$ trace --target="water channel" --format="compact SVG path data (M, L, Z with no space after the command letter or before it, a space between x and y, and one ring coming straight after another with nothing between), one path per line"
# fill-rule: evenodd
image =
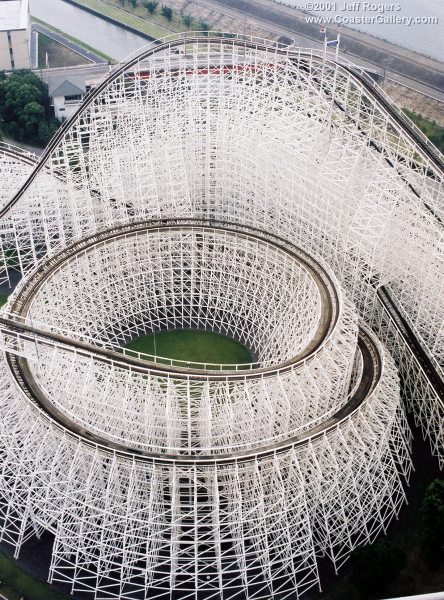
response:
M444 37L442 33L444 18L444 0L398 0L392 3L368 2L346 2L339 0L332 2L313 2L309 3L305 0L281 0L291 5L304 6L308 4L315 15L342 18L370 17L376 21L370 24L350 25L355 28L440 60L444 60ZM63 31L116 60L121 60L147 43L145 39L125 30L61 0L30 0L31 15ZM404 18L433 17L439 19L437 24L397 24L379 23L386 17L400 17ZM333 37L336 26L332 24L329 28ZM392 7L384 10L380 7Z
M30 0L30 9L31 15L90 46L117 61L121 60L148 43L146 39L95 16L73 5L67 3L62 0Z

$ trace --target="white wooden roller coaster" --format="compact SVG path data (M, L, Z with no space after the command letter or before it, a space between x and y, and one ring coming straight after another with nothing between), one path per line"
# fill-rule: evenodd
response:
M7 286L17 272L22 278L0 313L0 535L18 556L23 544L46 531L54 537L48 581L66 583L78 597L104 599L296 599L320 582L318 563L324 556L338 569L355 546L374 541L400 512L411 470L409 429L404 410L410 409L430 440L432 451L444 464L443 389L444 344L443 199L442 157L373 82L355 66L312 51L243 36L188 33L157 42L117 67L89 93L75 115L64 123L38 162L8 146L0 148L0 281ZM190 364L121 350L132 338L167 329L204 329L236 338L252 352L251 364Z

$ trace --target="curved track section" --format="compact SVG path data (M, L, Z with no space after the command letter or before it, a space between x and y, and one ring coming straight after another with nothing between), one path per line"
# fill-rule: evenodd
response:
M16 292L12 310L21 309L16 319L2 322L20 335L14 353L32 357L12 367L43 407L61 422L90 432L97 437L147 453L216 454L233 453L284 441L323 422L349 400L349 385L357 341L356 318L350 306L343 304L332 275L291 245L278 246L246 228L204 227L192 223L176 225L142 224L123 234L119 229L95 237L60 254L27 280L23 289ZM149 363L142 357L122 356L116 343L161 328L171 329L200 328L230 335L253 347L259 362L236 371L215 372ZM81 282L89 268L98 275L90 298ZM49 333L34 329L40 321ZM34 349L33 333L40 341ZM107 381L105 390L98 382Z
M406 425L397 407L397 385L392 363L369 333L361 329L359 351L363 359L348 404L318 426L304 432L293 439L248 452L218 457L143 455L113 445L53 419L39 403L39 399L28 388L27 400L17 395L17 384L24 394L23 360L8 356L16 378L13 385L2 361L3 385L8 381L9 398L3 397L2 408L10 426L2 432L2 442L16 458L14 483L9 477L3 492L14 513L3 510L9 540L23 541L35 530L47 529L55 535L51 579L70 583L75 591L94 592L103 588L103 566L106 562L107 592L117 598L137 598L147 592L165 598L173 591L191 597L197 592L205 597L294 597L295 586L300 594L318 581L316 554L326 554L339 567L352 546L374 539L405 499L398 473L400 467L408 475L409 466ZM380 508L371 518L362 502L362 491ZM137 567L123 566L129 551L137 558ZM13 445L27 429L27 447ZM32 461L19 460L20 453L31 451ZM77 483L88 481L87 489L81 492ZM69 464L69 476L60 478ZM267 554L259 552L266 544ZM344 520L343 510L351 517Z
M360 374L344 406L337 410L330 416L324 416L318 425L311 423L307 430L280 443L275 436L270 444L254 449L254 453L242 451L236 453L230 452L225 454L201 455L192 451L192 458L186 455L135 452L133 448L114 443L82 427L55 408L35 380L27 359L14 352L10 353L7 358L9 367L16 382L32 402L36 404L52 420L72 434L83 440L114 451L121 455L129 456L133 453L141 460L150 460L154 459L179 462L184 464L196 462L200 464L211 464L216 461L226 462L249 459L253 456L266 456L318 437L344 422L367 400L374 391L381 378L382 370L382 359L379 349L367 331L360 329L358 341L358 350L362 362ZM16 336L18 340L39 345L40 351L49 344L61 352L60 339L53 334L48 334L32 328L28 328L13 321L1 318L2 334ZM112 352L100 349L93 349L84 343L74 343L69 339L65 341L64 348L73 353L81 351L92 360L111 363L115 368L123 367L131 373L131 367L128 363L119 364L119 357ZM145 375L151 371L143 371ZM244 410L248 407L244 404Z

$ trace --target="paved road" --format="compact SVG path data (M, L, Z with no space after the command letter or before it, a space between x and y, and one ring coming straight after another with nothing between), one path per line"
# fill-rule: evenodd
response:
M86 79L98 79L111 71L113 65L101 64L93 64L89 65L85 65L70 67L66 67L35 70L40 78L47 83L50 77L60 76L64 76L68 77L70 75L82 77Z
M106 64L104 58L86 49L62 35L51 30L37 23L32 23L32 31L38 33L44 34L59 43L88 60L92 63L97 64ZM33 56L32 58L32 65L36 64ZM35 46L32 43L32 48Z

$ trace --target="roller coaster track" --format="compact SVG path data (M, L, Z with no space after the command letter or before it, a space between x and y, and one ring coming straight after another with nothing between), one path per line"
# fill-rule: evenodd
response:
M80 118L112 81L130 69L139 62L170 48L198 42L204 44L220 43L221 37L195 36L182 36L177 39L173 38L154 44L141 54L129 59L127 62L119 64L101 81L86 94L78 110L62 124L42 154L38 165L18 192L0 211L0 219L4 218L23 195L38 175L46 161L51 155L76 120ZM361 84L373 95L398 125L418 146L427 158L437 167L440 172L444 172L444 163L441 155L429 141L397 107L385 96L372 79L357 67L348 66L341 62L338 67L344 70ZM291 59L311 59L323 63L323 54L313 51L293 51L287 47L282 47L278 44L273 50L279 55L287 56ZM224 44L232 44L236 46L267 51L271 48L270 44L257 42L242 38L224 39ZM329 57L328 62L335 64Z
M386 312L389 316L397 331L415 358L418 364L437 396L444 405L444 382L429 357L411 328L407 320L402 314L388 290L383 286L378 288L377 295Z
M0 212L0 219L6 216L23 195L44 167L46 162L76 120L82 117L86 110L110 83L140 61L175 46L198 42L202 44L220 43L220 38L187 36L154 45L142 54L132 58L129 62L119 65L102 81L86 95L78 111L62 125L42 155L39 163L20 190ZM360 330L359 346L364 362L364 367L362 380L354 395L344 407L320 426L320 431L307 431L291 443L298 443L323 434L356 411L373 388L380 374L380 361L379 354L370 337ZM378 102L405 134L413 140L423 154L440 172L444 172L444 165L442 157L434 147L390 101L367 75L362 70L341 63L339 67L361 84ZM127 364L133 368L147 368L147 363L106 349L93 346L45 331L40 330L1 316L0 324L3 334L12 334L21 336L29 341L35 341L38 337L42 344L60 344L73 351L93 352L95 357ZM385 290L380 287L378 295L396 327L417 359L429 381L440 397L444 397L444 385L427 355ZM42 399L32 385L28 385L29 375L25 368L26 360L8 352L8 361L20 388L25 389L33 401L40 405ZM317 60L321 64L323 55L312 52L294 52L286 48L275 47L274 51L278 54L292 58ZM223 43L265 51L270 50L270 45L255 42L245 39L231 38ZM283 445L279 444L271 450L268 448L253 454L274 452ZM102 443L107 446L112 446L111 442L92 439L93 443ZM155 369L162 373L163 367L156 363ZM86 435L83 430L79 432L74 429L74 433L81 436ZM176 456L173 460L186 460L181 456ZM112 448L117 451L128 451L124 448ZM235 458L245 457L243 453L238 453ZM283 447L288 448L290 442L286 441ZM189 460L200 460L198 456ZM238 375L247 378L248 374ZM230 459L228 454L223 460ZM160 460L166 457L159 455ZM170 372L170 367L164 370ZM78 426L71 424L70 428Z
M436 148L428 139L413 127L411 122L404 113L389 100L371 77L359 68L351 66L342 65L341 67L356 77L366 90L370 92L377 99L380 104L393 119L424 153L436 167L440 172L444 172L444 163L442 154Z
M193 369L191 375L189 369L171 365L151 364L157 375L176 373L174 377L199 380L210 378L215 381L230 379L231 380L271 376L278 371L282 373L292 368L297 364L310 359L327 341L337 322L340 309L340 301L335 287L329 276L312 257L276 235L268 234L254 228L226 222L206 219L194 220L187 217L157 221L141 221L118 226L86 237L53 255L41 265L24 281L10 305L10 316L5 314L0 317L0 324L10 328L21 327L15 331L25 332L39 336L43 343L51 341L70 348L74 351L97 355L97 360L114 361L133 369L147 371L148 360L121 353L120 348L102 348L94 341L77 340L63 331L52 332L29 325L28 312L31 301L42 282L68 260L89 248L124 236L152 230L169 229L199 229L210 228L232 233L244 234L263 242L271 243L300 262L311 275L318 287L322 304L322 317L317 333L306 348L296 356L282 363L269 367L260 367L250 371L225 371L223 378L218 371ZM27 341L33 341L31 336Z
M5 156L11 157L15 159L19 159L21 162L35 167L38 161L38 157L30 152L24 150L18 147L11 145L7 143L0 142L0 153Z
M52 257L26 280L11 304L14 314L10 316L0 314L0 334L10 370L17 384L31 401L60 426L89 443L98 444L115 452L136 455L142 459L186 461L192 460L202 462L210 460L209 455L193 456L147 453L115 443L88 431L70 419L49 400L36 381L28 361L38 359L38 347L60 348L62 352L69 352L135 372L163 377L185 378L196 381L227 381L269 377L278 371L282 372L294 366L294 360L271 368L263 368L240 372L189 371L176 367L167 366L122 354L117 351L36 327L24 321L32 299L41 282L70 257L107 239L146 230L148 225L155 229L159 228L161 222L140 222L121 226L83 239ZM361 377L345 405L322 422L295 436L258 449L241 451L232 454L210 455L212 460L245 460L254 456L288 450L292 445L305 443L326 433L353 415L376 387L382 373L382 360L377 345L362 327L359 333L358 346L363 362ZM331 290L327 287L324 300L324 308L335 324L339 299L332 297ZM186 219L176 219L163 226L184 228ZM251 235L250 228L238 225L233 231L247 232ZM316 261L310 258L312 275L316 276ZM315 349L325 343L326 338L321 336L317 339ZM330 329L328 317L323 327L325 336ZM187 227L197 227L194 222ZM217 226L217 222L211 222L212 227ZM297 357L302 362L306 358ZM275 237L267 235L265 239Z
M379 382L382 371L382 362L379 350L373 340L364 329L359 328L358 347L363 359L363 367L360 381L346 404L330 417L319 424L291 438L263 447L233 453L197 455L189 455L152 452L145 452L116 443L91 432L79 425L55 407L42 391L33 376L27 359L14 353L7 352L7 361L11 372L17 384L23 392L41 411L65 430L86 442L98 445L118 454L133 455L142 460L173 461L179 464L197 463L202 464L214 464L215 460L224 463L250 459L257 456L270 456L277 452L287 451L294 446L308 443L332 430L355 414L373 391ZM59 336L0 317L0 331L3 336L14 335L25 341L50 345L60 345L61 341ZM114 352L98 347L93 347L93 354L89 345L67 339L65 349L74 352L82 351L89 355L94 355L94 359L105 360L115 360Z
M363 71L355 67L342 65L347 72L360 79L366 89L371 91L378 99L388 113L402 126L404 130L421 148L428 155L429 149L435 159L433 161L440 174L443 170L444 164L442 160L442 156L432 143L408 120L403 112L399 109L383 94L381 89L377 87L374 81ZM324 85L320 78L314 78L327 98L331 100L337 108L353 122L356 128L363 136L368 136L356 119L347 114L347 110L339 101L335 99L330 89ZM384 156L384 160L393 168L396 168L394 162L374 140L370 139L368 143L375 151ZM437 221L440 225L444 225L441 217L433 208L423 200L424 206L427 210ZM400 177L417 198L421 200L421 195L397 168ZM310 65L305 61L291 61L298 67L308 72L310 71ZM427 176L435 180L440 179L431 168L427 168ZM406 163L405 158L398 155L397 160L401 163Z

